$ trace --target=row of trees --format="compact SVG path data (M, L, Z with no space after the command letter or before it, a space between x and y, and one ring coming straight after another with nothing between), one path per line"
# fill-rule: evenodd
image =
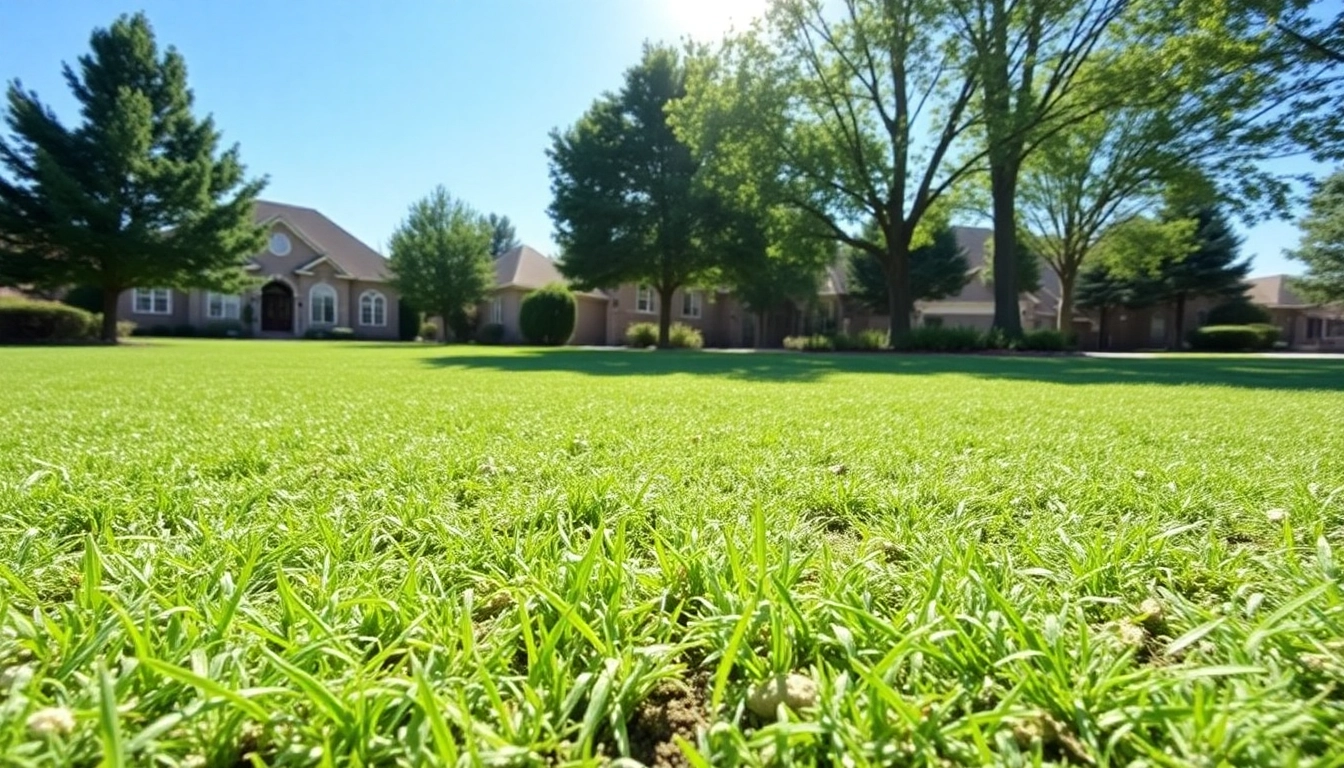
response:
M665 343L671 292L694 282L730 283L755 312L814 287L817 270L843 248L856 256L868 300L884 299L894 335L909 330L914 300L947 294L952 285L929 278L928 267L956 262L939 240L954 215L975 210L991 217L996 327L1018 335L1024 262L1036 256L1057 274L1062 290L1059 323L1068 329L1079 281L1089 265L1105 265L1111 275L1174 285L1219 204L1250 218L1287 211L1294 181L1269 171L1263 161L1288 153L1338 156L1344 137L1331 111L1341 97L1341 75L1328 47L1342 36L1340 21L1320 22L1304 0L1237 0L1215 4L1130 0L773 0L762 22L713 48L649 46L619 91L601 96L577 123L551 137L552 214L567 276L588 287L639 280L663 296L660 341Z

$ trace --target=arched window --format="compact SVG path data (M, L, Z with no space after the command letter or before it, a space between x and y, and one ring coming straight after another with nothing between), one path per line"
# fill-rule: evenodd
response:
M383 294L374 290L368 290L361 294L359 301L359 310L360 324L364 326L374 326L381 327L386 325L386 300Z
M334 288L324 283L312 287L309 298L310 306L310 321L314 324L335 325L337 315L337 294Z

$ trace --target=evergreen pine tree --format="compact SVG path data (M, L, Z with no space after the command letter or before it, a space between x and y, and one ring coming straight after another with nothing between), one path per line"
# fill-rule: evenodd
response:
M1245 280L1251 268L1250 260L1239 261L1241 240L1222 211L1215 205L1199 205L1169 210L1165 217L1169 220L1183 218L1195 221L1195 245L1184 257L1168 260L1161 265L1159 276L1165 298L1173 303L1175 315L1170 347L1179 349L1184 337L1184 317L1187 300L1197 297L1235 298L1244 295L1246 288Z
M182 56L170 46L161 56L145 15L121 16L110 28L93 31L90 53L80 57L77 68L65 64L64 77L80 106L80 124L68 128L39 98L16 81L9 84L6 122L13 137L0 140L0 195L0 282L23 283L46 289L90 284L102 290L102 340L115 342L117 297L135 286L236 290L242 285L244 259L264 246L264 231L253 223L253 204L265 181L246 179L236 146L219 153L220 135L211 118L196 119Z

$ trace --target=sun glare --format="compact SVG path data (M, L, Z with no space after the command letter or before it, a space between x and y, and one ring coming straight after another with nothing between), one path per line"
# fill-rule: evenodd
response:
M754 19L763 14L768 0L663 0L665 4L664 12L678 35L688 35L698 40L709 42L717 40L730 30L742 30L748 27Z

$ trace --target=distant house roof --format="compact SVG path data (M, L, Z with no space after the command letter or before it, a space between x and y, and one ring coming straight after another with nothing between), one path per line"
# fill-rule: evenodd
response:
M494 262L496 281L496 288L517 288L525 290L535 290L553 283L564 283L568 282L560 272L556 262L529 246L521 245L499 255ZM576 291L576 294L606 300L610 297L600 291Z
M1249 279L1248 295L1251 301L1266 307L1302 307L1315 305L1291 289L1291 276L1281 274Z
M268 201L257 200L255 207L255 218L260 223L282 221L319 253L319 257L299 269L315 266L323 259L331 263L341 275L360 280L383 281L388 279L387 259L324 215L314 209Z

